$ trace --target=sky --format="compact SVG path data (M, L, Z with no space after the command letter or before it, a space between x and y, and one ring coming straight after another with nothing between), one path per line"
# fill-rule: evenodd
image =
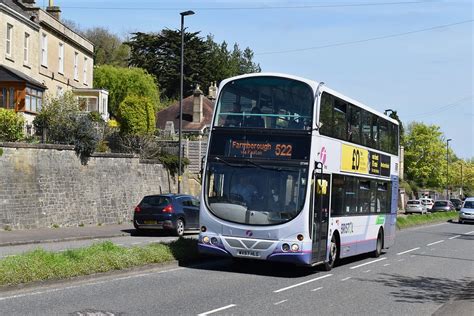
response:
M185 17L185 25L190 32L200 31L202 38L212 33L216 42L236 43L242 48L250 47L255 54L254 61L260 64L262 71L287 73L318 81L324 81L327 86L382 112L386 109L396 110L404 125L416 121L439 126L445 138L453 139L449 144L459 158L474 158L474 88L473 84L474 62L473 51L474 5L472 0L430 0L426 1L406 0L315 0L311 1L289 0L262 1L258 0L198 0L129 0L55 0L54 4L62 8L62 18L74 21L82 28L101 26L122 37L126 37L130 32L158 32L165 28L180 29L180 11L193 10L197 14ZM48 0L37 0L38 6L48 5Z

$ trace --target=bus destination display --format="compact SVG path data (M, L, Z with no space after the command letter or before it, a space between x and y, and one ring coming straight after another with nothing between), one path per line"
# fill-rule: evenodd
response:
M240 140L230 140L227 144L225 152L226 152L226 156L236 157L257 158L270 158L291 159L293 152L293 144L288 143L274 142L264 142Z

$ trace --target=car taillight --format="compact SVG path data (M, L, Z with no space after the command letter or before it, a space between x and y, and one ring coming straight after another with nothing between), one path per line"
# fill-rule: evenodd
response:
M174 210L173 209L172 205L170 204L171 205L167 205L163 210L164 213L173 213Z
M139 206L136 206L134 210L136 212L140 212L141 210Z

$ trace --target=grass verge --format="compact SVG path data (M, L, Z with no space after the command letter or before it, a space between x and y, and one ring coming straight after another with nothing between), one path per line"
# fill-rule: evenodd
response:
M450 220L456 219L458 216L458 212L454 211L452 212L441 212L431 213L423 215L421 214L415 214L402 217L403 216L397 216L397 228L400 229L426 224L445 221Z
M98 243L88 247L60 252L50 252L40 249L0 260L0 286L6 286L39 281L63 279L78 276L123 269L131 267L157 263L163 263L175 260L192 260L198 257L196 240L181 238L177 241L167 244L156 243L145 246L129 248L118 246L109 241Z

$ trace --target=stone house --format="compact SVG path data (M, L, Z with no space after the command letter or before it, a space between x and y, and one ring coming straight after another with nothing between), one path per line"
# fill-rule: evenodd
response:
M189 136L191 135L200 137L207 134L211 125L217 86L214 83L209 89L209 94L206 98L198 85L192 95L183 99L182 104L183 108L182 133ZM179 133L179 116L180 108L179 101L164 109L158 112L156 116L156 127L168 135L173 135Z
M72 91L83 98L87 98L88 103L98 102L96 106L91 105L85 108L99 109L104 118L108 117L107 104L108 95L106 91L93 89L93 44L81 35L69 28L61 22L60 15L61 11L59 7L53 5L53 1L49 0L49 5L44 11L36 5L35 0L0 0L0 107L14 109L25 117L27 125L30 125L36 114L41 110L46 94L54 97L60 95L66 91Z

